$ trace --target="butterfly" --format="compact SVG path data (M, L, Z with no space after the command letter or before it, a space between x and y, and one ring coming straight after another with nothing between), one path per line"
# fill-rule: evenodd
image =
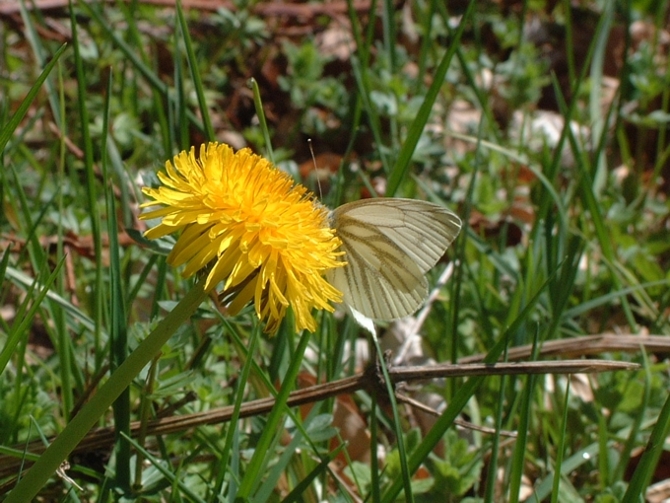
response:
M357 320L360 313L366 318L376 320L393 320L413 314L423 303L428 295L428 285L425 275L437 262L461 230L461 220L456 214L437 204L413 199L395 198L378 198L350 202L336 208L331 214L331 224L342 242L343 260L347 262L347 266L330 269L326 279L343 294L343 300L352 310Z

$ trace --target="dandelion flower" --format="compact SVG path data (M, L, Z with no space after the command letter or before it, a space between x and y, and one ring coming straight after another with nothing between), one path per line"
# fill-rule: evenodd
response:
M316 330L316 322L311 313L314 308L334 311L331 302L340 303L343 295L322 277L330 268L344 266L339 250L340 241L328 224L328 210L319 204L304 186L293 184L292 179L265 159L244 148L236 152L226 144L210 143L201 147L197 158L193 146L189 152L183 151L165 164L165 171L157 174L163 186L142 189L153 201L142 204L142 208L159 205L141 215L141 219L162 218L160 223L146 232L144 236L153 239L181 230L178 240L168 257L168 263L176 267L184 264L183 276L188 277L210 264L204 289L210 290L223 281L223 296L230 301L229 312L234 315L253 299L257 316L266 322L266 332L275 333L290 304L294 310L297 330Z

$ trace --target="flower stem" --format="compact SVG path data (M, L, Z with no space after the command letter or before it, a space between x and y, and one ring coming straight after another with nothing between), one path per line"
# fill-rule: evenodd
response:
M155 355L180 326L188 319L207 296L203 288L204 282L198 282L177 305L140 344L116 370L108 380L56 438L7 497L4 503L19 503L31 501L91 428L106 412L115 399L127 388L135 377Z
M306 348L311 336L309 331L304 330L298 345L292 357L274 406L268 418L262 434L255 448L254 453L239 488L236 499L245 500L250 498L253 490L259 487L259 481L262 475L262 467L269 451L273 440L277 438L277 430L284 425L279 423L285 418L286 402L290 393L294 388Z

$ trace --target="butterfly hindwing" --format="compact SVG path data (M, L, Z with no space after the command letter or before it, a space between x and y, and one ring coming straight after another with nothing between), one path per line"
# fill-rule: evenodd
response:
M329 273L329 281L344 294L344 302L368 317L375 319L394 319L408 315L419 307L427 292L426 280L417 266L410 262L407 268L402 261L400 249L373 239L354 243L350 240L345 227L340 236L347 263L345 267L332 269Z

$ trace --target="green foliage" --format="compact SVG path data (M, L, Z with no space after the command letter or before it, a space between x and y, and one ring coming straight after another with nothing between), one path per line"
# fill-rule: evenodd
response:
M542 89L551 83L547 73L548 63L540 57L540 50L530 43L524 43L516 50L512 52L509 58L495 67L496 74L505 82L499 86L498 91L515 110L528 105L534 105L539 101Z
M437 502L440 497L450 496L464 496L480 479L482 469L484 465L479 452L464 438L459 438L458 433L451 430L445 436L444 459L440 459L437 455L431 455L428 460L428 465L434 475L434 483L430 492Z
M328 111L340 120L344 118L348 109L348 100L347 91L339 79L324 76L324 68L329 61L320 54L318 49L314 43L309 41L298 46L288 42L282 43L282 48L288 63L286 75L279 75L278 83L282 90L288 93L292 104L296 109L305 111L302 123L302 128L304 133L322 135L332 128L313 107Z
M325 54L321 36L333 26L328 15L315 18L268 14L276 4L239 2L233 10L177 12L148 5L75 4L71 42L64 47L45 34L71 22L50 12L21 11L22 31L6 25L0 50L0 279L0 455L10 468L0 475L5 490L16 487L16 475L28 476L10 499L40 491L44 500L248 501L478 501L517 500L510 487L531 491L527 501L639 501L652 480L670 421L666 347L646 358L642 346L623 352L602 348L597 357L641 363L645 370L576 377L483 377L437 381L423 386L447 405L433 428L418 428L410 406L389 406L363 389L345 407L332 398L304 408L287 408L286 397L306 374L320 382L347 377L358 369L349 349L363 335L349 318L324 314L316 334L296 337L285 327L273 340L262 336L252 307L231 318L213 299L204 300L165 260L175 237L146 241L138 217L142 186L156 186L156 174L175 153L213 137L263 150L267 145L247 83L251 76L259 83L276 161L298 176L298 166L310 158L302 138L312 137L318 153L333 153L341 173L322 177L325 199L356 199L364 192L430 199L456 209L466 225L449 254L456 268L420 329L426 355L444 363L479 353L499 355L520 345L550 343L598 333L666 334L670 328L667 177L669 88L661 32L669 2L633 2L608 11L604 1L586 6L595 21L561 1L549 13L542 2L526 2L524 12L500 11L497 2L470 2L466 11L449 11L451 4L426 0L410 4L402 13L381 11L379 17L351 9L344 57ZM123 437L69 456L90 427L142 425L216 411L231 406L234 419L210 421L157 435ZM650 35L617 57L598 41L608 38L605 20L624 32L633 18L647 25ZM509 430L527 427L527 437L509 441L499 435L455 430L452 419L463 414L477 424ZM244 403L270 396L279 402L272 412L240 418ZM615 56L619 88L611 99L600 75ZM74 467L68 473L84 490L50 474L68 457ZM556 29L560 42L547 35L542 46L528 33L532 29ZM46 470L27 472L26 460L39 457ZM547 115L540 104L550 94L557 108ZM445 266L440 264L427 277L434 286ZM368 455L352 454L365 437ZM40 456L33 441L53 446ZM565 54L565 68L551 65ZM310 10L315 3L288 4Z

